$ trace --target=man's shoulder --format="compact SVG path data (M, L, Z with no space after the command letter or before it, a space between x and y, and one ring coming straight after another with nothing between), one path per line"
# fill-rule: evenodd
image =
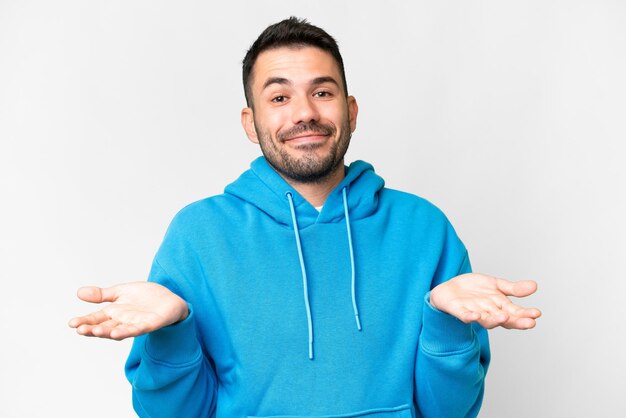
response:
M408 192L387 188L381 189L380 202L383 207L388 207L390 210L406 212L408 214L421 216L446 221L446 217L442 210L430 201L420 196Z
M205 221L210 220L213 222L222 217L228 216L233 214L239 204L238 199L226 194L221 194L201 199L188 204L178 211L171 222L172 226L183 227L193 226L199 223L205 224Z

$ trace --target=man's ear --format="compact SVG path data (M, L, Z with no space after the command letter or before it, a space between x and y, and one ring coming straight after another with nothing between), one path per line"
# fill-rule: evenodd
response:
M348 108L349 118L350 128L351 132L354 132L356 128L357 117L358 113L358 105L355 98L353 96L349 96L347 100L348 100Z
M241 120L242 126L248 137L250 141L256 144L259 143L255 127L253 111L250 107L242 108L241 115Z

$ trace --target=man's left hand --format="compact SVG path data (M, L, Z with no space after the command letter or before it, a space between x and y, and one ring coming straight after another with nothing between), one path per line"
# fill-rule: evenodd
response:
M481 274L471 273L458 276L437 286L431 291L430 302L433 307L456 317L465 323L477 322L485 328L490 329L500 326L509 329L529 329L535 327L537 318L541 317L541 311L535 308L524 308L512 302L508 297L525 297L534 293L537 289L537 283L531 280L514 282Z

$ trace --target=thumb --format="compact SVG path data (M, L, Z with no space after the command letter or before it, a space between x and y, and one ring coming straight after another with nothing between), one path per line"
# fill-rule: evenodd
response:
M537 283L532 280L525 280L514 282L508 281L504 279L497 279L497 286L499 290L508 296L521 297L528 296L534 293L537 289Z
M116 286L109 288L102 288L94 286L86 286L78 289L77 294L78 298L84 301L94 303L110 302L114 302L117 298Z

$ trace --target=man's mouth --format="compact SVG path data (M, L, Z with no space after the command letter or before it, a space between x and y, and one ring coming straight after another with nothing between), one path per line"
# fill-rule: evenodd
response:
M316 132L304 132L284 139L284 142L297 143L304 143L324 141L328 136L328 134Z
M283 143L300 144L311 144L320 143L324 141L333 134L334 130L330 126L326 126L315 122L309 122L311 123L297 125L286 131L278 134L277 138Z

